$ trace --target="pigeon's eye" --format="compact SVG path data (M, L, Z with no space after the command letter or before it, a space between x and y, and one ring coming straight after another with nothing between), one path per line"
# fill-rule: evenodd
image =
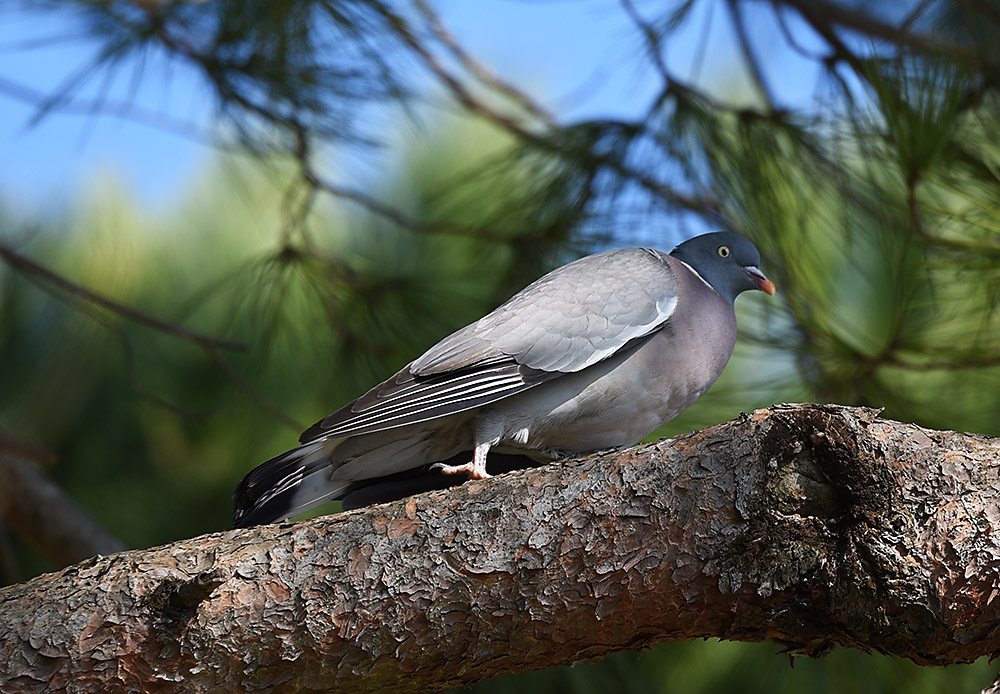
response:
M727 258L731 255L731 251L730 247L726 245L718 246L717 252L719 256L723 258Z

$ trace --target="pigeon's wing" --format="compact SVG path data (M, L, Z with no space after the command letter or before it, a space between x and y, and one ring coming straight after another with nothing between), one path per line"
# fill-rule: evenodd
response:
M634 248L603 252L577 260L542 277L485 317L447 337L389 379L303 433L302 443L322 437L352 436L412 424L476 408L510 396L566 373L579 371L601 361L652 334L665 324L677 304L677 283L673 258L654 250Z
M480 361L474 365L457 371L435 374L425 377L414 376L408 365L361 397L313 425L301 435L300 442L305 443L320 438L354 436L417 423L475 408L515 394L562 374L534 370L520 365L508 358L494 358Z
M411 364L410 371L421 376L459 370L486 358L505 356L524 366L548 372L575 372L597 363L617 352L633 340L648 335L663 325L672 313L677 302L677 283L672 265L676 260L655 250L632 248L604 252L583 258L553 271L530 285L485 317L444 339Z

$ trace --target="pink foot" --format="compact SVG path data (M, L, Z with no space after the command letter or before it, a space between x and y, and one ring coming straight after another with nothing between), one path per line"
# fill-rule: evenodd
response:
M464 473L468 475L469 479L477 480L486 479L491 477L486 469L487 454L493 442L485 442L475 446L473 460L465 464L453 466L439 463L431 466L438 469L444 474L450 475Z
M485 479L491 477L485 470L478 470L474 462L470 462L462 465L446 465L440 464L433 466L439 469L441 473L449 475L464 473L468 475L470 479Z

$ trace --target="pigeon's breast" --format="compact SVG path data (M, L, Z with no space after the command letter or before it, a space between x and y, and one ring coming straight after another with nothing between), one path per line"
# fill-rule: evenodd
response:
M736 325L732 305L694 274L679 277L679 309L661 329L638 344L579 372L567 374L483 409L477 417L500 436L500 446L507 449L552 450L570 453L632 445L695 403L716 380L730 358L736 340Z

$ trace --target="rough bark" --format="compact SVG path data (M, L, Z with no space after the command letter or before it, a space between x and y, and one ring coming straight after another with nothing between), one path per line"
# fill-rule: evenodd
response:
M157 691L420 691L459 686L504 673L603 657L610 652L699 637L772 641L798 653L819 655L835 644L895 654L925 664L965 662L1000 651L1000 593L997 530L1000 525L1000 439L931 430L881 419L873 411L835 406L781 405L680 438L528 470L359 511L309 521L212 534L156 548L101 557L0 591L0 690L94 692Z

